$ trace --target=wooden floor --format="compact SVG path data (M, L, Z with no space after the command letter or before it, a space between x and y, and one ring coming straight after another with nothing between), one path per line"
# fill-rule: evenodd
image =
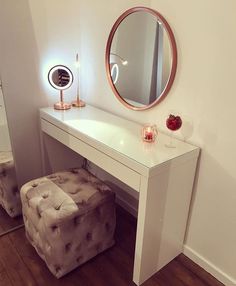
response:
M46 267L44 263L38 256L26 239L24 233L24 228L15 231L7 235L0 237L0 286L76 286L132 286L136 285L132 281L132 274L136 226L136 222L134 218L121 209L118 209L117 225L116 232L116 245L112 248L83 265L59 280L53 277ZM183 255L180 255L155 275L143 284L143 286L221 286L223 285L206 272Z

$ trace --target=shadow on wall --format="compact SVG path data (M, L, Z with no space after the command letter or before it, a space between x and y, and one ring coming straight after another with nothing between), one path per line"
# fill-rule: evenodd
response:
M9 127L9 130L16 167L17 177L20 186L27 181L42 174L42 170L40 152L39 127L38 120L38 108L47 105L47 101L46 97L41 90L39 80L39 57L33 27L28 0L14 1L1 1L0 18L0 36L1 40L0 49L0 70L2 81Z

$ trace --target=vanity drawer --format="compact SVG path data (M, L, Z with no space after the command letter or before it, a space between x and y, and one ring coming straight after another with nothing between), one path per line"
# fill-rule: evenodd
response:
M49 135L60 142L79 154L86 158L104 170L117 178L135 190L139 192L140 182L140 174L129 168L111 157L107 155L83 141L72 135L43 119L41 119L41 125L42 131Z

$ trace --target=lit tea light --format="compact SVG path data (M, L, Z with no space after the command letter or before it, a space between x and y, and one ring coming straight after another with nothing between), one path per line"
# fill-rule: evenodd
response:
M143 141L148 142L154 142L156 138L157 133L157 129L156 125L144 125L142 129L142 137Z

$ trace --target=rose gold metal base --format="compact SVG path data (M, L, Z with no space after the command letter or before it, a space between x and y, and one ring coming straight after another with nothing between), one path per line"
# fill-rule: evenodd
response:
M87 104L83 101L81 100L75 100L77 101L73 101L72 104L73 107L83 107Z
M71 104L63 102L59 102L55 104L54 105L54 109L59 110L67 110L71 108Z

